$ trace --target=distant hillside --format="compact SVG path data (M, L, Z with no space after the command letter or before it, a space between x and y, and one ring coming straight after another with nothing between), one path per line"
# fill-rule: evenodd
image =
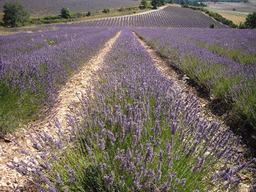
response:
M165 7L167 8L156 10L158 11L153 11L143 14L136 14L132 16L126 16L107 18L88 21L83 23L85 27L159 27L182 28L209 28L213 24L217 28L226 28L228 27L220 23L200 12L185 8L170 6Z
M0 0L0 11L3 11L3 6L8 2L16 2L20 3L24 5L26 10L30 13L29 14L38 16L55 15L60 14L60 11L62 7L67 7L69 8L71 12L78 12L95 11L106 8L115 8L141 4L140 3L140 0Z

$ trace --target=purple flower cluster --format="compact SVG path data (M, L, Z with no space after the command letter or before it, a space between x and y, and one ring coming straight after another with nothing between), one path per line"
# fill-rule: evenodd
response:
M230 43L230 49L236 48L238 49L245 47L244 54L251 54L250 49L254 51L255 43L251 41L255 38L255 33L253 34L254 30L221 29L212 31L207 29L202 30L198 29L145 29L133 29L163 56L168 58L170 63L186 73L200 85L206 87L211 94L218 98L224 98L234 103L234 109L241 115L246 117L246 121L256 127L256 99L255 95L256 89L256 66L252 63L246 65L220 54L217 54L206 48L203 48L197 44L199 38L204 39L205 36L209 43L223 41L225 45L229 41L225 39L233 39ZM240 43L236 43L236 38L238 42L250 42L250 44L237 46ZM219 40L214 41L215 34L224 34L218 37ZM193 35L188 35L189 31L194 31ZM230 37L226 37L228 33ZM211 37L213 40L209 41ZM220 48L223 46L221 43Z
M93 87L87 87L87 96L81 98L81 106L67 117L71 128L70 140L75 146L71 149L65 151L65 144L60 145L55 138L44 134L36 134L32 141L35 147L48 155L48 159L37 159L38 163L33 160L32 154L30 162L32 168L19 162L14 162L14 168L26 175L34 174L33 180L37 185L39 191L75 191L79 190L86 191L94 190L111 191L198 191L211 187L215 190L224 188L231 189L237 186L240 182L237 173L249 166L252 162L240 163L241 155L237 155L237 147L240 141L228 130L219 130L220 125L216 123L210 124L201 118L199 109L197 107L197 101L190 95L185 97L181 91L174 87L172 81L161 74L153 64L152 59L149 54L142 46L130 30L124 29L105 59L106 67L100 70L97 78L92 80ZM59 135L61 135L61 129L58 129ZM51 152L56 150L56 156Z

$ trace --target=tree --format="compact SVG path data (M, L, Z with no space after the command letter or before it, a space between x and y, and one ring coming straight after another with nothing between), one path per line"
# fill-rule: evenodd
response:
M148 0L141 0L141 4L142 8L148 8L149 6L149 4Z
M86 15L87 16L91 16L92 15L91 11L88 11Z
M160 2L160 6L165 5L165 1L163 0L158 1Z
M71 14L70 10L67 8L63 7L61 10L61 17L64 18L71 18L72 15Z
M103 13L109 13L111 11L109 9L105 8L104 7Z
M252 29L256 28L256 11L255 11L252 13L247 15L246 19L245 24L246 27Z
M153 7L153 9L157 9L156 8L165 4L164 0L152 0L151 3L151 4Z
M29 14L24 10L24 6L20 4L16 3L6 3L3 8L4 9L3 24L6 27L10 26L13 27L17 27L24 26L29 20Z

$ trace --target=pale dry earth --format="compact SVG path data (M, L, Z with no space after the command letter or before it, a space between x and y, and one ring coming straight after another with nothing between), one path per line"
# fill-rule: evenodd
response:
M89 84L92 75L96 73L100 69L105 57L120 34L120 30L114 37L109 40L96 56L91 59L88 63L86 63L81 71L73 76L59 92L58 103L54 106L50 115L42 121L30 124L14 133L6 136L6 141L10 141L12 142L0 142L0 191L14 191L20 187L24 186L24 177L16 171L11 169L6 166L6 163L14 161L17 162L21 159L25 161L29 159L27 156L18 152L22 149L27 149L27 145L31 148L29 152L36 153L36 149L33 149L29 134L34 132L32 129L33 126L36 131L41 132L45 131L48 135L56 135L56 131L53 129L50 130L48 127L52 128L57 118L62 128L67 128L61 131L67 134L70 132L67 129L68 126L65 117L69 111L69 107L70 103L74 101L75 103L79 104L80 101L77 96L82 94L87 95L83 91ZM16 145L12 140L15 139L21 146Z

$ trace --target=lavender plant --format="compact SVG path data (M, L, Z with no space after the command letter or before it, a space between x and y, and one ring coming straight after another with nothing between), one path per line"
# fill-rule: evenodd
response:
M46 106L49 107L56 101L57 92L61 85L65 84L68 78L93 56L107 40L114 36L119 29L93 28L85 29L77 27L70 28L65 24L55 31L37 32L31 34L23 33L0 37L1 46L0 61L0 122L0 133L5 133L18 126L19 122L16 120L22 120L32 118L36 111ZM19 38L20 44L17 45L17 38ZM13 127L12 122L18 122Z
M71 134L67 137L62 133L60 123L55 124L58 137L37 133L31 138L35 148L39 151L40 157L24 152L31 158L29 162L14 162L10 166L26 176L35 186L38 191L201 191L207 189L215 190L228 189L236 189L241 179L237 173L249 166L253 162L241 162L242 155L237 153L237 147L240 141L230 130L219 130L220 124L216 123L210 124L201 118L199 109L197 107L197 102L192 95L185 96L181 90L174 86L171 80L165 77L156 69L150 56L138 41L131 31L123 30L105 61L108 65L99 72L96 78L92 79L92 87L87 88L86 96L80 97L81 105L72 107L70 113L67 117L70 127Z
M244 64L233 60L223 55L216 54L209 50L201 47L190 42L183 41L183 33L177 29L135 29L135 31L160 53L162 56L167 57L172 64L186 73L198 83L198 84L203 86L216 98L226 99L228 102L232 103L232 107L246 123L250 124L254 129L256 126L256 114L255 79L256 69L254 64ZM251 31L248 31L248 39L244 41L250 41L252 36ZM235 29L227 29L228 32L233 30L237 37L236 29ZM251 42L251 45L247 45L246 47L251 47L255 43ZM244 35L241 39L247 38ZM236 43L233 42L234 48ZM200 31L199 34L203 34Z

